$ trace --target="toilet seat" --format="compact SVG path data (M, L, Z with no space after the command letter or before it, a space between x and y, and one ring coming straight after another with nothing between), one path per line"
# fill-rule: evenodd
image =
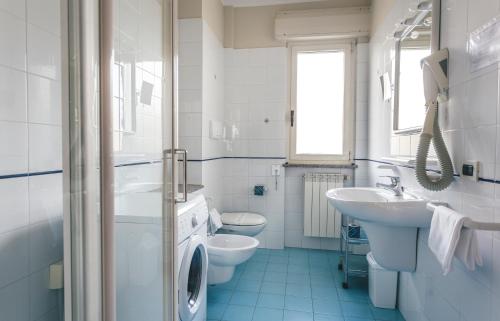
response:
M239 226L254 226L266 224L267 222L266 218L260 214L248 212L228 212L222 214L221 217L222 222L224 225Z

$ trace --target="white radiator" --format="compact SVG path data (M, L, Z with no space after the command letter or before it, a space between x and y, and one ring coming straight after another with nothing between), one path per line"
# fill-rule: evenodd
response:
M341 228L341 213L328 203L325 193L329 190L335 188L343 187L345 175L341 174L323 173L308 173L304 175L304 236L340 238Z

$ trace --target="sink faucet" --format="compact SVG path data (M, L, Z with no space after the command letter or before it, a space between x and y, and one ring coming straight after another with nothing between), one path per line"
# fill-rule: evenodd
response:
M401 185L401 182L400 177L396 176L379 176L381 177L390 178L392 184L388 184L376 183L376 187L384 188L385 189L392 191L395 195L396 196L401 196L404 189Z

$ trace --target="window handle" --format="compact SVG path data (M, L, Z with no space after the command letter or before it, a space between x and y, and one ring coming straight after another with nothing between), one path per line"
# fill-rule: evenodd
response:
M291 123L291 127L295 126L294 125L294 117L295 111L293 110L290 111Z

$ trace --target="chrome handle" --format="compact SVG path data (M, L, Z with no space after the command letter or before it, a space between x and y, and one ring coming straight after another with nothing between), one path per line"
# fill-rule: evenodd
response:
M175 201L177 202L175 203L183 203L187 202L188 198L187 179L187 150L185 149L175 149L175 154L182 154L183 156L183 197L179 199L179 198L176 197Z

